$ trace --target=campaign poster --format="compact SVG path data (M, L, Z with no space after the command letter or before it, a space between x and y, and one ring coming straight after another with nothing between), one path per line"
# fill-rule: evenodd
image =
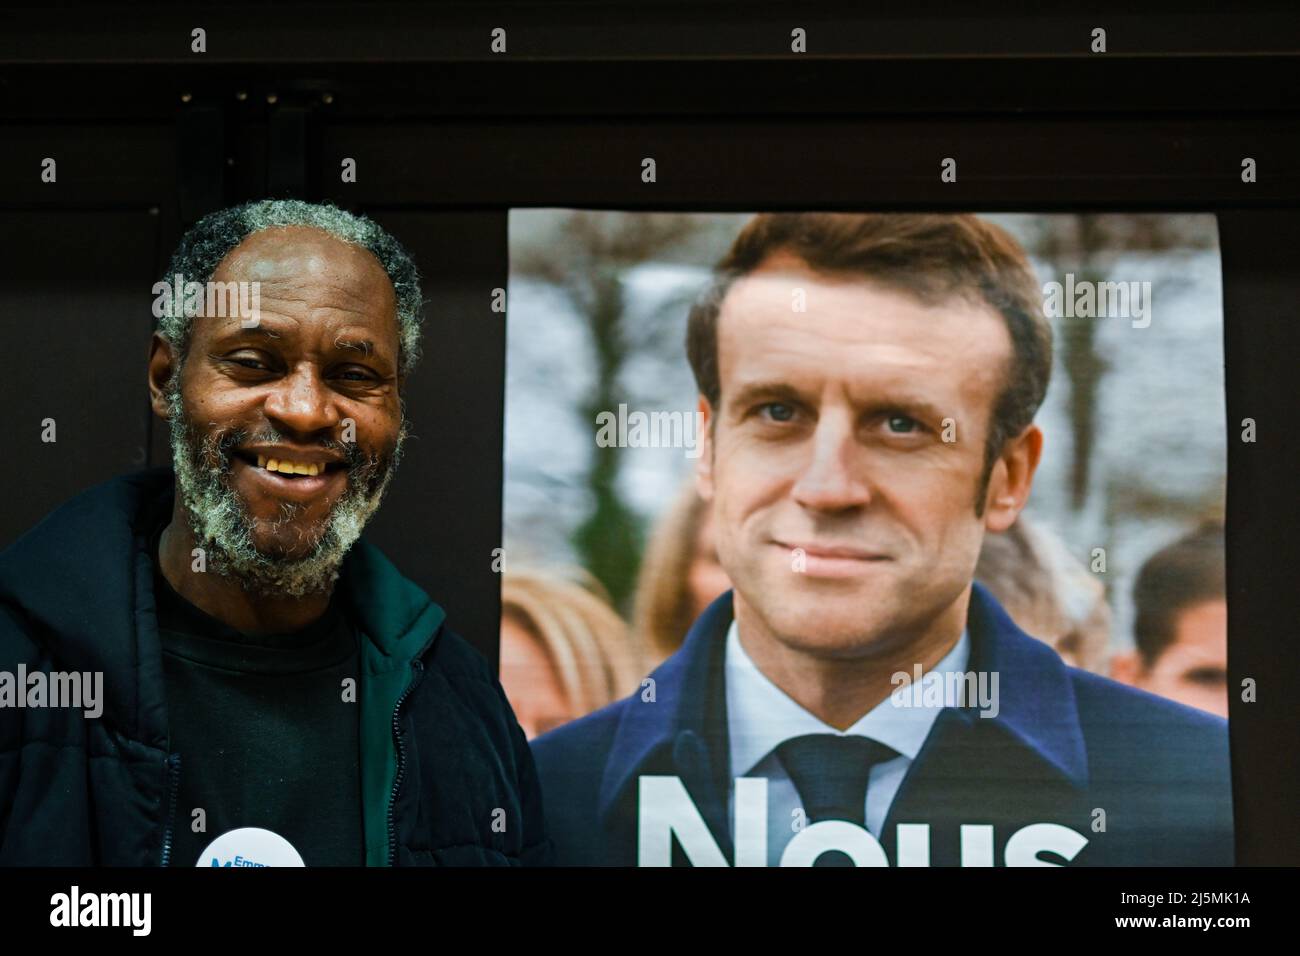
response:
M1208 214L794 212L716 213L529 209L510 212L500 678L536 755L551 832L561 864L625 866L1230 866L1234 862L1227 715L1224 525L1226 439L1221 272L1216 220Z

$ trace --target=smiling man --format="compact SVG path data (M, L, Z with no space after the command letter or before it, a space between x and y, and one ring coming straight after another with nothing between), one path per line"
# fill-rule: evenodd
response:
M170 425L173 467L132 475L93 489L59 509L0 556L0 660L34 671L104 673L107 703L99 720L65 708L0 712L0 863L11 865L295 865L536 864L550 860L537 779L523 733L487 663L444 623L444 611L359 536L382 500L400 457L406 429L402 390L419 352L420 289L416 268L400 245L373 222L337 209L295 201L263 201L209 215L185 235L167 272L182 279L165 303L149 356L148 381L153 411ZM211 298L186 293L192 282L212 288L254 289L255 315L211 308Z
M1048 646L1022 633L973 576L984 536L1009 530L1026 504L1045 441L1033 418L1047 390L1053 351L1038 284L1023 251L1005 231L973 216L778 214L758 216L743 229L689 318L687 346L708 431L697 468L698 491L712 505L718 559L734 587L697 618L681 649L652 674L642 692L534 741L559 859L580 864L810 865L1171 865L1232 863L1231 799L1225 722L1067 666Z

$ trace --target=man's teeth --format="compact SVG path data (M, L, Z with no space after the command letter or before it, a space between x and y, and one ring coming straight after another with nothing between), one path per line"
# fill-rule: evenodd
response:
M258 467L275 472L308 476L317 476L325 470L325 465L321 464L297 462L289 460L269 459L260 453L257 457Z

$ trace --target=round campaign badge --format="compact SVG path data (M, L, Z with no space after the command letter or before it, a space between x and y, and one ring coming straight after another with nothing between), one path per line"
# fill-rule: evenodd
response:
M228 831L212 841L199 857L196 866L203 867L304 867L305 863L291 843L277 833L263 828L247 827Z

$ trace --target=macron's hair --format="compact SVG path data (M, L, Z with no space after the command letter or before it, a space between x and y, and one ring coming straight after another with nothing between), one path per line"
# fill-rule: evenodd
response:
M1147 668L1151 668L1175 639L1177 619L1184 610L1200 602L1226 599L1225 532L1223 524L1212 519L1150 556L1139 571L1133 587L1133 597L1136 610L1134 625L1135 644Z

